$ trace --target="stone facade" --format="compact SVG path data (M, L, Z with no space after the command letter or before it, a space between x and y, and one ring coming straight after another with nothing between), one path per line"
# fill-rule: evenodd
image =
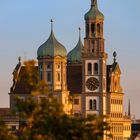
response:
M44 80L48 85L50 92L52 92L54 96L58 98L64 106L64 111L68 114L72 113L74 116L78 116L85 117L90 114L103 115L107 115L108 119L107 120L111 127L111 131L106 133L113 134L112 140L126 140L130 138L131 132L131 119L130 112L128 115L124 115L123 104L123 98L124 94L120 83L121 73L120 69L119 64L116 60L117 53L115 51L113 55L114 59L112 65L107 65L107 61L108 55L105 51L104 40L104 16L98 9L97 0L91 0L91 7L89 11L85 14L85 32L84 45L82 45L81 38L80 36L79 42L76 46L68 55L68 62L65 53L65 48L56 40L52 28L51 34L48 40L39 48L38 53L38 66L34 68L38 71L40 76L40 80ZM14 97L19 96L24 98L29 97L28 90L24 90L26 86L21 83L18 83L18 79L24 70L24 66L22 66L20 60L19 63L16 67L13 74L13 85L11 89L10 96L10 104L11 108L14 108ZM69 96L73 97L72 98L72 105L69 101ZM78 55L74 56L79 49Z

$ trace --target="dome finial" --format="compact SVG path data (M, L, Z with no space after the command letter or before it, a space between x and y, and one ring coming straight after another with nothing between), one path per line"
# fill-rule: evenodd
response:
M53 19L50 20L51 24L51 31L53 31L53 21L54 23Z
M91 6L93 6L97 7L97 0L91 0Z
M117 54L114 50L113 54L114 60L114 64L116 62L116 58Z
M20 65L21 62L21 57L19 55L18 59Z

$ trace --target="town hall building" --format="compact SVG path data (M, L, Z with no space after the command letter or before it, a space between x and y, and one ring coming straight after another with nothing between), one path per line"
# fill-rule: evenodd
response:
M35 66L34 69L39 72L40 80L44 80L48 86L50 92L64 105L64 110L67 114L71 114L75 116L81 117L85 117L90 114L103 115L108 115L108 122L111 127L112 140L129 140L131 133L131 116L130 112L124 115L123 105L124 101L123 100L124 94L120 83L121 77L121 70L116 58L118 53L114 52L113 55L113 60L112 64L107 64L108 55L105 51L104 26L104 15L99 11L98 7L97 0L91 0L91 5L90 10L86 13L84 17L85 21L85 33L84 44L82 43L81 34L81 30L79 27L79 39L76 47L71 50L68 54L66 49L56 38L54 34L53 27L53 22L51 19L51 32L49 37L47 41L40 46L37 51L38 66ZM14 99L18 96L25 98L30 96L26 83L22 82L21 76L25 71L25 67L26 66L22 65L20 58L19 62L14 70L13 77L13 84L11 88L10 94L10 108L13 109L15 108L15 103ZM72 104L69 103L69 96L73 97L72 98Z

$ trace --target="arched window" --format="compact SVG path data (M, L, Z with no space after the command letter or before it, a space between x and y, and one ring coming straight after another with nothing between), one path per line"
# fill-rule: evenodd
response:
M92 110L93 108L92 104L92 100L89 100L89 110Z
M98 74L98 63L95 63L94 66L94 74Z
M90 63L88 63L88 74L92 74L92 64Z
M60 81L60 72L58 72L57 75L57 81Z
M43 67L41 63L40 68L40 79L43 80Z
M51 69L51 64L47 64L47 69Z
M95 100L93 100L93 110L97 110L97 101Z
M51 72L48 71L47 74L47 81L50 82L51 82Z
M95 34L95 24L91 24L91 30L93 37Z
M86 36L89 37L89 24L86 24Z
M101 28L100 30L100 24L97 24L97 31L100 35Z

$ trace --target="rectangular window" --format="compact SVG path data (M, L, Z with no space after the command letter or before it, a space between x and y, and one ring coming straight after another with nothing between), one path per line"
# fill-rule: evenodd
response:
M50 82L51 82L51 72L47 72L47 81Z
M41 64L39 69L40 71L40 80L43 80L43 65Z
M60 81L60 72L57 72L57 81Z
M74 99L74 104L77 105L79 104L79 99Z

